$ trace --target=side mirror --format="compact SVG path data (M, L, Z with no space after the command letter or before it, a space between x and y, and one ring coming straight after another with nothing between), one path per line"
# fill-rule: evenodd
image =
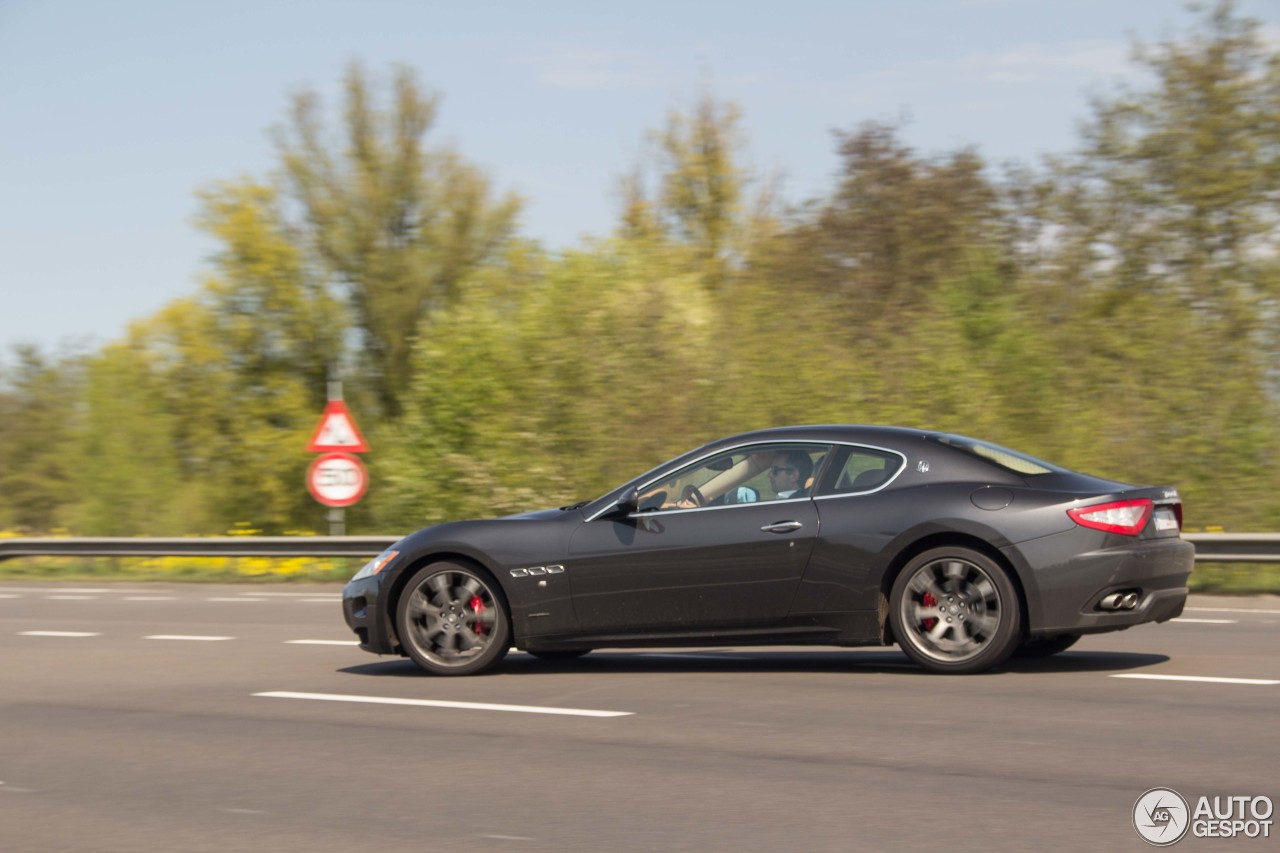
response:
M637 491L635 487L629 487L620 495L615 504L615 510L617 514L628 515L638 512L639 506L639 500Z

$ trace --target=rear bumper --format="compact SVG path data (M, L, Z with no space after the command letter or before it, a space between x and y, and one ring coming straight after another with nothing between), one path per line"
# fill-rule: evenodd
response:
M1114 612L1089 612L1079 613L1069 627L1057 630L1047 630L1041 633L1072 633L1083 634L1108 632L1150 622L1165 622L1182 614L1189 591L1186 586L1173 589L1142 591L1139 603L1133 610Z
M1105 547L1076 555L1067 560L1033 571L1040 607L1031 609L1029 631L1031 637L1068 633L1097 633L1118 630L1150 622L1163 622L1181 615L1188 593L1187 581L1194 564L1194 545L1181 539L1131 540L1109 535ZM1100 603L1109 593L1137 592L1138 602L1132 610L1110 611L1101 608Z

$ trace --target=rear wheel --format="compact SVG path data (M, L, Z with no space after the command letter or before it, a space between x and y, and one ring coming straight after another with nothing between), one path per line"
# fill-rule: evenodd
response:
M478 567L447 561L427 565L415 574L404 589L397 607L397 624L401 642L407 654L424 670L437 675L465 675L479 673L496 666L508 652L511 622L500 589L489 573Z
M904 652L916 663L931 672L960 674L981 672L1004 662L1016 647L1020 634L1020 610L1017 592L1004 569L991 558L967 547L949 546L923 552L908 563L895 581L890 599L890 618L894 636Z
M1082 637L1078 634L1065 634L1048 637L1026 639L1014 652L1015 657L1032 659L1049 657L1064 651L1072 646Z

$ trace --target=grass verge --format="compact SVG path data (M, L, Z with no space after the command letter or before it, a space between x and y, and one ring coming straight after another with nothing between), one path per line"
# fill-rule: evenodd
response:
M175 581L198 582L327 582L348 580L365 560L357 558L269 558L262 557L214 558L193 557L108 558L38 557L0 560L0 579L54 581Z
M1198 563L1191 575L1189 585L1192 592L1242 595L1265 594L1280 594L1280 565L1270 564L1228 564Z

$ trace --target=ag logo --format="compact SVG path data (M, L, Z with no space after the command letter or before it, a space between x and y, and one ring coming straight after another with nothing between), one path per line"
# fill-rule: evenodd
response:
M1186 802L1175 790L1164 788L1153 788L1144 793L1135 804L1133 812L1133 824L1139 835L1147 842L1156 846L1166 846L1174 844L1185 835L1190 823L1190 813Z

